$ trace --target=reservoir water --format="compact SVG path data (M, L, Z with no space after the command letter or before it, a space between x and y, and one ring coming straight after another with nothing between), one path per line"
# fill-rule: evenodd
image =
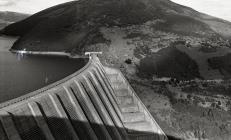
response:
M18 55L9 51L10 48L16 40L16 38L4 37L0 37L0 103L26 94L36 90L62 79L71 74L77 71L83 67L87 63L87 59L71 59L67 57L30 55Z

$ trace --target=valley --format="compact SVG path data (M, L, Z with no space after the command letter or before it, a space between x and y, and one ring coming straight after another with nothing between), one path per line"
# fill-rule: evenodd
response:
M63 4L49 8L19 22L13 23L2 30L2 35L19 36L19 38L14 44L12 49L45 52L49 51L70 53L76 55L82 55L86 52L93 51L101 51L104 53L99 56L100 60L104 65L120 69L143 102L157 121L166 134L176 139L199 140L226 140L230 139L231 133L231 97L230 93L231 81L230 82L231 70L230 68L231 50L230 38L231 34L231 23L196 11L190 8L179 5L168 0L124 0L120 1L108 0L80 0Z

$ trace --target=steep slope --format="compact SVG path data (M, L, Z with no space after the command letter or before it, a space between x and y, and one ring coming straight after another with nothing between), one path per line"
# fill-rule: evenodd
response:
M17 22L24 19L28 17L30 15L19 13L11 12L5 11L7 12L0 12L0 29L1 29L5 27L10 24L15 23L13 22Z

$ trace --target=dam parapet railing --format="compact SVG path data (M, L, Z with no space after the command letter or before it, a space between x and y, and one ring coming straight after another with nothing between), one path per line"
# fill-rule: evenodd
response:
M0 136L8 140L22 140L30 138L37 139L43 138L48 140L65 139L76 140L80 139L107 140L113 139L118 140L167 140L167 137L144 105L129 84L120 71L115 69L103 66L96 55L91 54L88 63L81 69L65 78L43 88L6 102L1 104L0 105ZM114 75L119 76L119 79L114 79Z

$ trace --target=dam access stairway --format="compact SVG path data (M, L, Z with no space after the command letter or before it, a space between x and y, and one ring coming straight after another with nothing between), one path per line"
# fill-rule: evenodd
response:
M73 74L55 83L21 97L14 99L4 103L0 104L0 140L167 140L167 137L146 108L128 82L120 71L114 68L104 67L96 56L92 56L85 67Z

